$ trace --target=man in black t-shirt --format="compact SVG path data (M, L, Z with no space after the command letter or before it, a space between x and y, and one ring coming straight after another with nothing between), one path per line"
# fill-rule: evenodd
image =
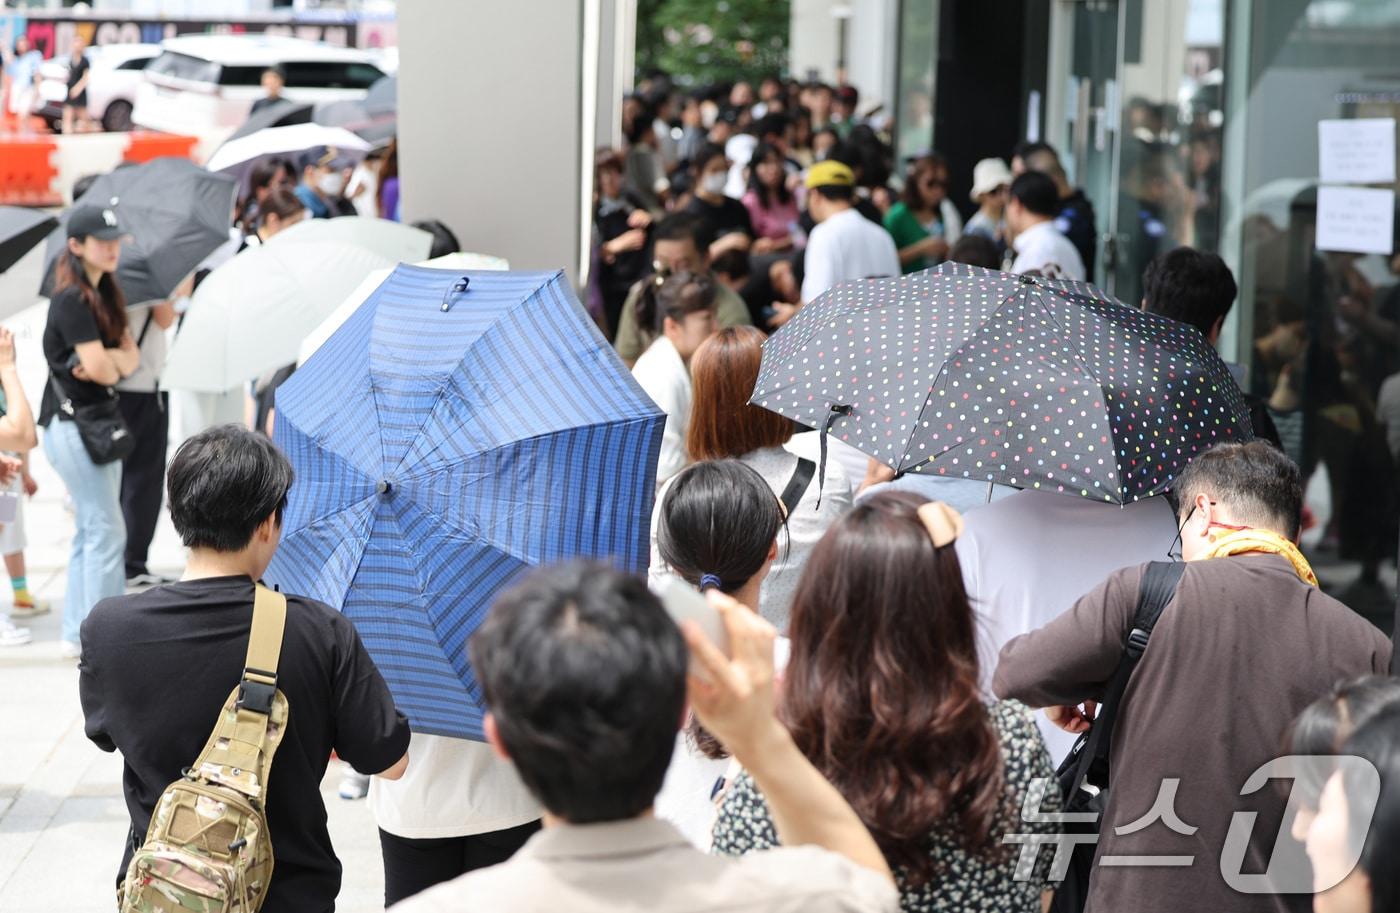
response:
M266 438L239 426L227 425L205 431L183 444L168 467L167 480L171 517L191 555L182 581L98 603L83 625L80 688L87 736L104 750L122 752L124 793L131 821L118 878L123 878L134 847L143 841L157 798L200 753L230 692L241 680L251 623L254 586L275 553L293 469L284 455ZM332 750L359 771L397 780L407 768L410 730L350 621L327 605L290 594L277 685L287 697L291 712L285 736L274 758L265 806L276 865L262 913L325 913L334 909L342 869L330 842L319 786Z

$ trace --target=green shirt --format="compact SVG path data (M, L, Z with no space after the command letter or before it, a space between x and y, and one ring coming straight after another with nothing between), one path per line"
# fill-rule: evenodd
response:
M903 201L898 201L890 208L884 217L883 224L894 240L897 250L902 250L911 245L930 237L930 233ZM902 271L906 274L926 269L931 266L926 257L920 257L902 264Z

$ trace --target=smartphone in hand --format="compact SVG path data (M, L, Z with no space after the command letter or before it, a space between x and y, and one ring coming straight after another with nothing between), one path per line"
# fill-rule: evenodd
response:
M720 614L698 590L681 578L671 574L665 574L653 583L652 589L661 601L664 608L678 626L686 620L694 621L709 640L717 646L726 656L730 655L730 646L727 632Z

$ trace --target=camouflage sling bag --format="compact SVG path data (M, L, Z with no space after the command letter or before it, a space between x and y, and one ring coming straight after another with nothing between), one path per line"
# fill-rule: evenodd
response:
M289 708L286 698L277 687L277 671L286 617L286 598L257 584L249 643L242 681L226 701L216 727L194 765L164 791L155 808L144 844L135 851L120 891L120 913L255 913L265 900L273 870L273 855L264 804L272 758L286 730Z

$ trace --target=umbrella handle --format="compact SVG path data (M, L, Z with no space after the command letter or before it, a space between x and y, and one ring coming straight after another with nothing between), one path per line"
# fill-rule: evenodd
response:
M827 436L835 420L840 416L848 416L852 414L854 408L848 404L830 404L829 413L821 431L820 442L820 457L818 481L818 496L815 509L819 511L822 491L824 484L828 452L827 441Z
M470 279L466 276L462 276L447 289L444 294L441 305L441 311L446 312L450 310L453 296L467 291L469 286Z

